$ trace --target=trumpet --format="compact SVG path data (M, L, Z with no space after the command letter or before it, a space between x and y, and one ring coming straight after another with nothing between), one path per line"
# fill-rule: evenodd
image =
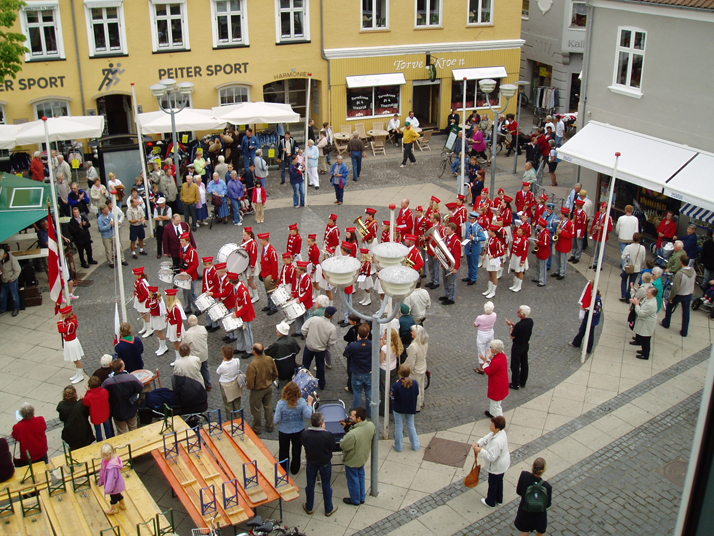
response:
M456 264L454 258L438 232L438 228L435 226L425 232L425 240L430 238L433 240L434 244L433 250L436 257L442 266L446 271L446 275L450 275L452 274Z
M404 265L405 266L411 268L413 268L415 264L412 260L406 257L405 256Z
M357 219L355 219L353 223L356 225L357 231L360 235L363 238L369 234L369 230L365 223L363 221L360 215Z

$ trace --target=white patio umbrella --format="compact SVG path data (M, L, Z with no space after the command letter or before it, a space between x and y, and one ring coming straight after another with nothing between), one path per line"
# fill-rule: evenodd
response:
M23 125L0 125L0 149L5 149L9 150L13 148L17 145L15 140Z
M249 102L226 106L214 107L212 110L215 117L220 120L233 124L278 123L291 123L298 122L300 118L299 114L293 111L289 104L260 102Z
M223 129L226 125L226 121L215 118L212 110L186 108L175 114L176 131L195 131ZM142 133L147 134L159 134L172 132L171 114L160 111L148 112L139 114L139 119L141 126Z
M97 116L69 116L46 119L49 141L56 141L95 138L99 137L103 134L105 118L101 115ZM16 145L37 144L47 142L44 121L38 120L20 125L20 129L15 138Z

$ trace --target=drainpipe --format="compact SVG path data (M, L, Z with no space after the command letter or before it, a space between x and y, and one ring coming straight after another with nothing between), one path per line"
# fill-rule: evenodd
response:
M81 100L82 108L82 115L86 115L86 109L83 86L83 81L79 48L78 43L78 38L76 20L75 9L74 4L74 0L71 0L71 7L73 24L74 36L75 47L77 59L78 73Z
M587 16L587 40L585 52L583 60L583 65L581 87L581 97L582 105L581 122L581 128L584 127L587 121L587 106L589 74L590 57L592 49L592 38L594 22L594 9L589 0L587 2L588 13ZM581 183L581 167L578 165L576 182Z
M324 45L324 0L320 0L320 23L321 45L321 55L322 59L327 61L328 65L328 95L331 95L331 64L330 60L326 57ZM328 106L327 115L329 119L331 115L331 98L328 98Z

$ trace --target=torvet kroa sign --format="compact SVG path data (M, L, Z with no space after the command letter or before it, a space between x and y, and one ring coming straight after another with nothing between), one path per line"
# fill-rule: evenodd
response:
M247 74L249 62L237 63L218 64L202 66L195 66L159 69L158 74L159 79L172 78L170 79L196 78L206 76L210 77L222 74L230 75L233 74Z

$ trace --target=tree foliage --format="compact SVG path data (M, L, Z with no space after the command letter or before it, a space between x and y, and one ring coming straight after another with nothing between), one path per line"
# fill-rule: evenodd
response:
M29 50L23 45L26 40L26 36L21 33L15 33L5 29L12 29L21 8L26 5L24 1L20 0L0 0L0 81L4 81L9 76L16 79L16 75L22 68L24 54Z

